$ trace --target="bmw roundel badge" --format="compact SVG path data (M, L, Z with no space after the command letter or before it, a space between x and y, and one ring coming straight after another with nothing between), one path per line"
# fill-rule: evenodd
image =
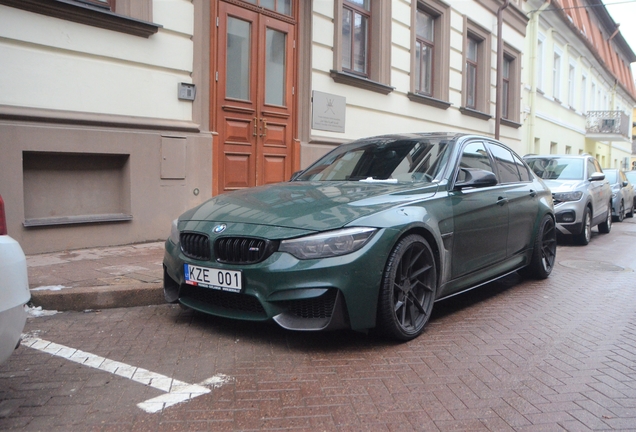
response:
M226 228L227 227L226 224L221 224L216 226L215 226L213 230L214 233L218 234L224 231Z

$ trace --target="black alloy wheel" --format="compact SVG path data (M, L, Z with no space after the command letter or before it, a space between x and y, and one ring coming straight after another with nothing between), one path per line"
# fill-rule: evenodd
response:
M528 266L519 271L525 277L537 279L544 279L548 277L553 269L556 258L557 242L557 237L555 223L551 216L546 215L542 220L536 237L532 256Z
M384 272L380 293L378 308L378 320L377 327L378 331L388 337L404 341L410 340L418 336L423 330L431 315L437 287L437 271L433 252L426 240L422 236L411 234L399 241L390 254Z

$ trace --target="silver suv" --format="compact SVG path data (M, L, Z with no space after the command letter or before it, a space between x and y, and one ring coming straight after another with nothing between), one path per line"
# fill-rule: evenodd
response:
M544 156L528 155L523 158L538 177L542 178L551 190L554 203L558 233L565 235L571 235L578 244L587 245L591 238L591 228L598 225L599 233L610 233L612 221L612 194L610 185L597 160L589 155L548 155Z

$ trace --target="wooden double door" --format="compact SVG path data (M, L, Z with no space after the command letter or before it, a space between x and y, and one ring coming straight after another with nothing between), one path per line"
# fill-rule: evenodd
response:
M218 1L216 50L217 56L215 76L216 86L216 106L213 118L218 137L214 154L213 187L214 194L288 180L292 174L293 164L294 83L295 45L295 25L291 17L235 0L231 2Z

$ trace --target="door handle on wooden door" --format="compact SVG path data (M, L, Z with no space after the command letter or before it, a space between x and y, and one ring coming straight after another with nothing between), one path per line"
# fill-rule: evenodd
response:
M267 133L267 119L265 118L261 118L261 122L263 123L263 128L262 126L263 133L259 136L263 137L266 137Z

